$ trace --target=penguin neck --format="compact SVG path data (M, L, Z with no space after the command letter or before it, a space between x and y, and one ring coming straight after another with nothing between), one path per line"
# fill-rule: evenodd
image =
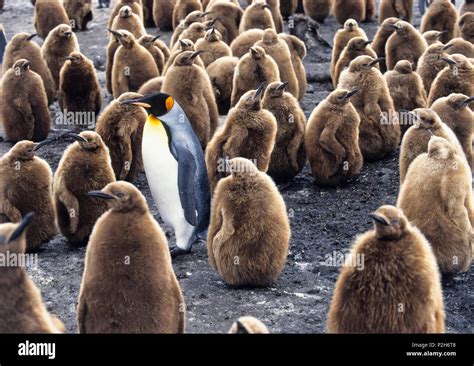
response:
M145 127L145 132L148 134L152 135L157 136L162 140L167 143L169 139L168 136L166 129L161 120L154 116L150 114L149 113Z

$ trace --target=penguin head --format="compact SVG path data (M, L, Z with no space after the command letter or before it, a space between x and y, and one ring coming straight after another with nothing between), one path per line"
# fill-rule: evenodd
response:
M344 29L349 32L352 32L358 29L358 25L357 21L351 18L348 18L344 24Z
M383 240L395 240L399 239L404 235L407 225L407 220L402 211L394 206L386 205L387 206L382 206L374 212L369 215L374 222L374 227L377 238Z
M175 59L173 65L176 66L180 67L185 66L189 66L193 65L196 58L197 57L201 55L205 51L201 50L199 51L185 51L179 54L178 55Z
M394 69L397 73L404 74L411 74L413 71L413 67L412 63L407 60L401 60L397 62L394 68Z
M148 49L149 48L154 45L156 40L162 36L160 35L153 36L151 35L144 35L139 38L138 43Z
M256 111L261 110L262 106L262 98L265 88L265 83L262 83L257 90L251 90L245 93L240 99L235 108L237 108Z
M453 71L454 72L458 72L469 71L473 69L473 68L472 64L468 58L461 54L452 54L454 55L446 56L442 57L442 60L446 62Z
M249 52L251 58L257 61L264 59L266 56L266 52L262 47L256 46L252 46L254 47L250 47Z
M66 24L61 24L59 25L51 31L54 35L56 35L61 38L71 38L75 35L74 34L70 26Z
M124 212L134 211L138 210L144 212L149 211L143 194L132 184L124 181L116 181L108 184L106 187L99 191L92 191L88 193L88 196L94 198L105 201L113 211Z
M211 42L217 42L223 39L219 31L214 28L216 27L212 27L212 28L206 31L205 37L204 37L206 41Z
M254 8L255 10L262 11L270 11L270 7L265 0L254 0L252 4L251 4L249 8Z
M179 40L180 50L183 51L195 51L194 42L188 39L181 39Z
M405 21L400 20L391 26L395 31L398 35L403 36L407 35L410 31L415 31L416 33L416 29L409 23Z
M157 118L162 116L170 112L173 108L175 104L174 99L170 95L163 93L154 93L142 97L125 100L121 102L122 104L139 106L145 108L148 114L153 116Z
M119 17L122 18L129 18L133 14L132 10L130 6L122 6L119 11Z
M69 133L66 135L77 141L81 149L89 151L94 151L104 147L103 141L100 135L93 131L84 131L79 134Z
M132 33L124 29L116 30L109 29L108 31L116 37L119 41L122 46L126 48L131 48L136 42L136 40Z
M211 14L211 12L203 12L199 10L194 10L196 11L193 11L186 16L183 23L185 27L187 27L192 24L196 22L200 22L209 14Z
M465 108L468 108L470 103L474 102L474 97L469 97L463 94L457 93L453 93L446 97L445 96L446 101L450 107L456 110L461 110Z
M202 23L196 22L190 25L188 29L190 33L195 34L199 36L198 38L200 38L204 37L206 30L210 27L214 25L211 20L210 22Z
M71 53L70 54L70 55L66 57L66 60L69 61L70 64L75 65L80 65L84 62L85 58L80 52L75 51Z
M264 30L264 31L262 39L263 43L270 45L277 43L279 39L278 36L278 35L274 29L272 28L268 28Z
M441 137L432 135L430 139L428 145L428 156L433 159L438 160L447 160L452 158L456 154L455 147L449 141Z
M330 103L337 106L338 105L344 105L350 102L350 98L356 94L359 90L358 88L354 88L351 90L341 89L337 89L330 94L327 99L329 103Z
M253 162L247 159L243 158L234 158L229 161L229 167L232 177L239 179L241 179L249 177L253 177L259 174L259 170Z
M286 82L273 82L268 85L265 91L265 98L279 98L284 95L285 90L288 85L288 81L284 81Z
M36 151L52 142L51 140L45 140L39 143L35 143L26 139L15 144L11 149L9 153L12 159L22 161L26 161L34 159Z
M363 73L368 72L377 64L386 59L384 58L377 58L375 59L370 56L363 55L357 57L351 61L349 67L349 71L352 72L356 73L361 72Z
M459 29L461 34L464 35L472 36L474 33L474 13L472 12L467 12L461 17L460 18L458 24Z
M10 223L0 224L0 253L6 253L7 251L13 253L24 253L26 248L26 239L25 234L27 229L33 220L34 218L34 213L27 213L22 219L19 223Z
M347 46L346 46L350 52L359 52L365 50L370 43L373 41L369 41L362 37L353 37L349 42Z
M37 36L37 34L36 33L32 34L26 33L18 33L10 40L10 44L11 44L13 48L21 47L32 40L33 38Z
M409 113L409 115L412 119L414 124L417 128L422 129L430 130L434 128L438 128L441 124L442 121L437 113L431 109L425 108L418 108Z
M428 47L425 52L427 59L428 60L432 62L438 62L442 57L446 57L446 51L455 45L451 43L445 44L441 43L443 42L436 41L429 46Z
M20 76L29 71L30 69L31 62L25 59L20 59L14 62L12 69L13 69L16 76Z

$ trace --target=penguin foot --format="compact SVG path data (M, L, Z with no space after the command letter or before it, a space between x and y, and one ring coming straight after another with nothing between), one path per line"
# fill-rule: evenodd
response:
M184 250L178 247L173 247L175 248L170 249L171 258L173 259L177 258L177 257L185 254L189 254L191 253L191 249L187 250Z

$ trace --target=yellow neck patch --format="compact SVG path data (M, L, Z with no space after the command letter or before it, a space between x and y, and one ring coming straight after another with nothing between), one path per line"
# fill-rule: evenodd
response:
M145 132L143 133L148 133L152 134L157 135L158 139L167 143L168 143L168 136L164 126L161 121L157 118L151 115L149 115L147 119L147 122L145 128Z

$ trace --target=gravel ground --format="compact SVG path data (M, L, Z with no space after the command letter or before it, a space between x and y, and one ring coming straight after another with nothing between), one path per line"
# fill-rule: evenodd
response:
M252 315L258 317L275 333L321 333L326 331L326 315L339 268L325 265L326 256L336 252L340 254L348 251L356 235L370 229L371 223L367 214L383 204L395 204L399 188L398 165L398 152L381 161L365 164L361 174L342 188L321 188L314 185L308 165L288 189L281 192L288 206L293 233L287 265L278 282L272 287L260 289L230 289L208 265L205 245L196 246L191 255L179 257L173 264L183 290L187 305L187 331L192 333L227 332L233 320L243 315ZM37 268L28 268L29 272L41 290L48 309L59 316L66 325L68 332L77 332L76 319L76 304L83 271L85 248L71 247L60 235L41 247ZM473 315L474 307L474 280L472 272L458 276L448 285L444 285L444 291L448 331L456 333L472 333L474 329ZM301 104L307 116L332 90L329 75L330 49L321 45L310 49L305 64L310 84L306 95ZM94 19L89 30L77 34L82 52L95 63L105 98L104 106L112 100L105 89L105 49L107 42L106 22L110 9L94 9ZM19 31L34 32L33 7L28 0L7 0L0 22L4 24L9 39ZM40 152L40 156L48 161L54 171L66 146L67 142L57 142ZM328 18L319 31L323 37L331 42L334 34L340 26L333 18ZM159 218L143 174L136 184L146 196L153 214ZM362 25L371 38L374 34L378 23L374 21ZM52 138L65 132L63 126L54 126ZM0 142L0 154L4 153L12 146L8 143ZM174 244L174 237L170 229L165 227L170 244ZM53 122L58 111L57 103L51 107ZM414 24L419 25L420 18L418 13ZM164 34L162 39L169 40L170 34ZM157 29L149 29L149 33L156 34Z

